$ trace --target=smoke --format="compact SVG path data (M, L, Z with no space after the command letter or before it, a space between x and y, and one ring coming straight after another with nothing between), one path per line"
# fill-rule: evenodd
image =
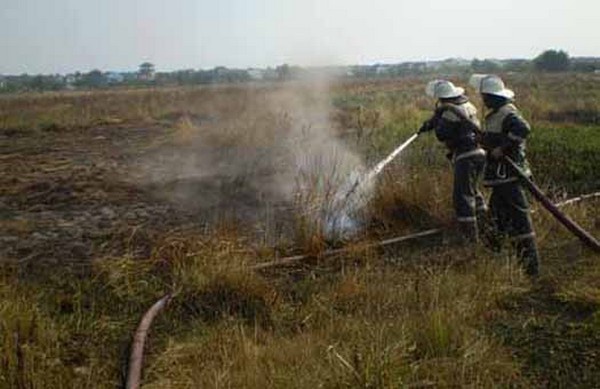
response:
M328 81L308 82L287 84L275 87L244 87L221 90L215 89L213 96L179 122L175 131L143 159L138 170L143 180L159 195L189 210L199 211L207 220L227 216L243 221L260 222L265 216L274 219L270 224L301 221L306 233L320 233L332 238L345 236L359 228L358 213L369 197L369 186L361 186L359 192L349 198L346 194L364 172L362 160L341 139L332 120L332 109Z
M294 186L286 193L295 197L295 209L305 221L310 233L320 232L329 238L343 238L356 231L360 225L359 211L365 204L371 189L365 186L351 196L347 196L364 172L364 166L360 157L349 148L335 131L335 125L330 118L333 111L327 83L322 82L310 84L309 89L304 89L301 94L296 90L285 90L286 97L279 101L284 103L285 109L289 114L289 122L290 136L287 141L287 148L292 151L289 156L294 159L291 168L282 181L288 184L293 181L289 178L294 177Z

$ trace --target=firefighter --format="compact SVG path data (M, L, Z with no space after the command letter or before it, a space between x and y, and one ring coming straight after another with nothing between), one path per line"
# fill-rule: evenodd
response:
M527 174L531 175L525 152L527 138L531 130L529 124L523 117L514 103L514 92L506 87L501 78L495 75L474 75L471 79L471 83L481 94L484 103L489 112L486 116L482 138L482 144L488 153L484 175L484 186L493 188L489 205L499 237L509 236L526 273L531 276L536 276L539 271L539 256L530 214L530 209L528 201L516 172L514 172L503 157L507 156L517 163ZM496 248L500 247L499 240Z
M484 213L486 208L484 198L477 188L482 176L485 163L485 151L477 144L478 132L480 132L477 110L465 94L463 89L446 80L435 80L427 84L426 91L427 95L437 99L436 108L431 118L425 121L421 127L419 133L434 131L438 140L446 145L448 149L447 158L453 162L454 168L453 203L456 215L460 235L463 241L474 243L478 241L478 214Z

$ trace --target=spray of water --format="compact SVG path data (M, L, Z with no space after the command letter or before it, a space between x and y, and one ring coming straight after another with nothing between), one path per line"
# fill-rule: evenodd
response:
M358 230L360 220L358 213L364 206L372 190L372 187L375 179L383 170L391 162L407 147L418 137L418 134L414 134L379 163L366 173L362 174L355 172L351 175L344 185L341 186L334 197L332 205L332 211L325 220L326 222L326 233L330 235L340 234L342 238L354 233Z
M362 213L370 195L371 188L363 182L364 175L356 171L351 173L345 183L340 186L336 191L331 202L324 212L323 221L323 227L325 235L331 239L345 239L359 232L362 225Z

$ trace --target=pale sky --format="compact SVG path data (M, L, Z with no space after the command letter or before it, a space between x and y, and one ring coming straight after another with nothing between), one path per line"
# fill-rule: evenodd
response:
M239 68L275 66L284 63L306 66L387 63L455 57L470 58L531 58L548 48L564 49L573 56L600 56L600 0L319 0L9 0L0 0L0 74L41 73L100 70L135 70L142 61L154 62L158 71L191 68L211 68L219 65Z

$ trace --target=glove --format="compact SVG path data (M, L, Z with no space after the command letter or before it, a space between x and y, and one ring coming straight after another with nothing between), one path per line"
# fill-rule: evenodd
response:
M419 134L427 132L432 130L433 128L433 124L431 120L426 120L419 129L418 132Z

